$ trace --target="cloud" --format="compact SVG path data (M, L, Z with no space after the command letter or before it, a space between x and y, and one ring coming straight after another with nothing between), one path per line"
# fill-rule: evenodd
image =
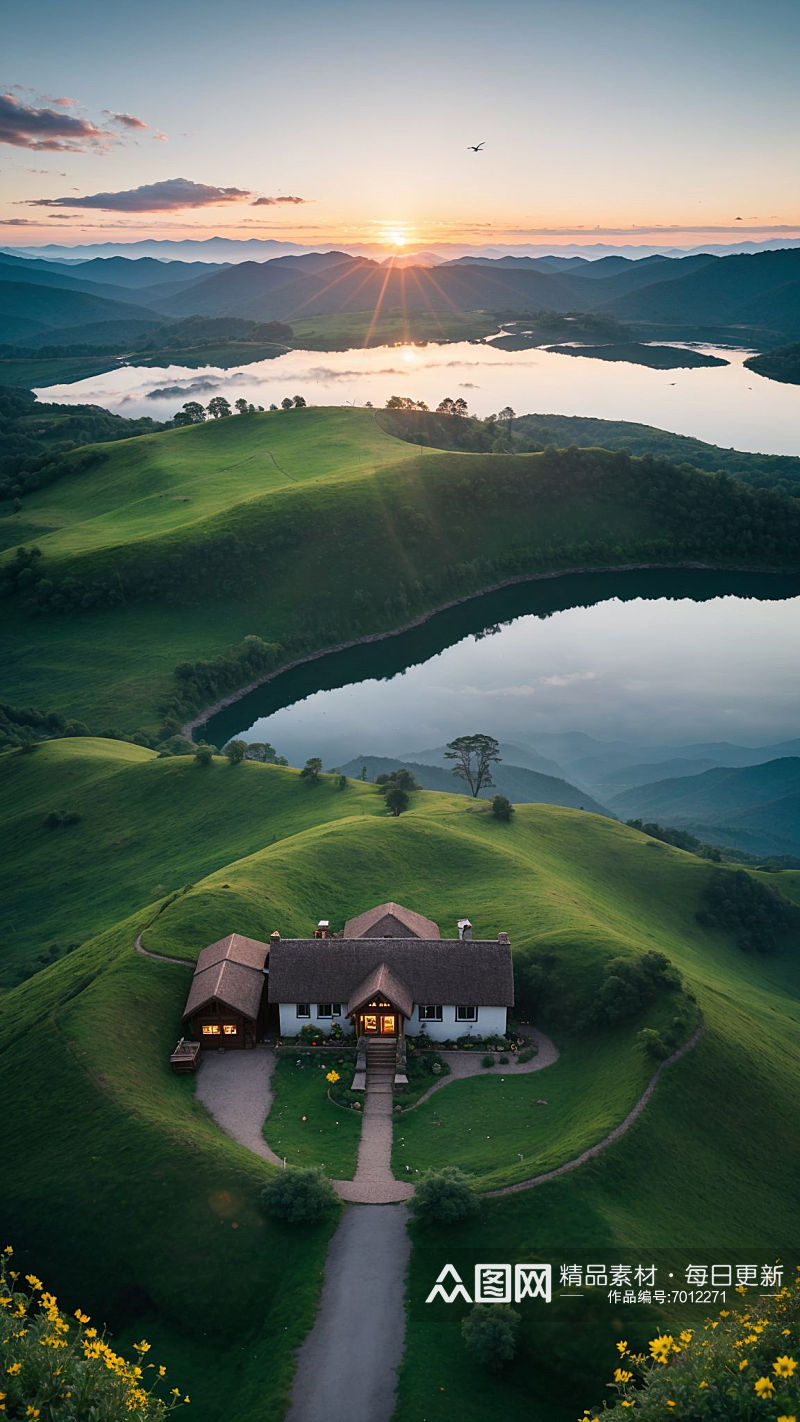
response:
M56 97L44 95L41 98L42 102L55 104L62 107L73 107L77 106L77 100L67 97Z
M125 128L133 130L141 130L148 129L149 125L144 121L137 117L131 114L104 109L103 112L111 121Z
M37 221L25 218L5 218L0 220L0 226L17 226L22 227L33 226L37 227L41 224Z
M53 108L36 108L22 102L9 93L0 94L0 143L41 151L82 152L106 148L115 137L110 131L102 129L87 119L71 115ZM65 103L58 101L63 109Z
M288 196L263 196L256 199L250 204L253 206L270 206L280 204L305 204L307 200L297 196L286 195Z
M28 205L41 206L97 209L105 211L144 212L173 211L238 201L250 197L250 192L233 187L225 188L196 183L184 178L176 178L117 192L103 192L77 198L63 197L58 198L29 200Z

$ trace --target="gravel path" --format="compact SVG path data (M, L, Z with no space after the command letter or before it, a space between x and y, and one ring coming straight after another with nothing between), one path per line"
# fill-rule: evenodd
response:
M411 1183L396 1181L391 1170L393 1123L393 1071L378 1071L368 1067L366 1089L356 1174L352 1181L336 1181L334 1186L342 1199L365 1204L382 1205L407 1199L414 1193Z
M408 1111L415 1110L433 1094L455 1081L474 1076L490 1076L499 1074L504 1076L515 1077L541 1070L553 1064L558 1060L560 1053L552 1040L537 1029L527 1028L525 1034L539 1049L537 1055L530 1061L520 1064L515 1059L515 1054L509 1054L509 1065L496 1065L490 1068L483 1068L481 1064L483 1054L480 1050L470 1051L440 1051L440 1055L450 1068L450 1074L430 1087ZM495 1059L500 1054L493 1052Z
M410 1241L406 1228L407 1210L401 1206L356 1205L347 1208L329 1249L319 1310L314 1325L297 1354L297 1368L286 1422L390 1422L395 1408L396 1373L403 1354L405 1323L403 1282L410 1252Z
M196 1096L206 1107L212 1117L226 1134L255 1154L275 1165L283 1166L283 1160L267 1145L262 1133L264 1123L272 1104L273 1095L271 1081L276 1062L275 1052L263 1045L249 1050L209 1051L201 1053L196 1082Z
M595 1157L626 1133L642 1112L652 1096L658 1080L665 1069L674 1064L695 1047L703 1035L705 1026L701 1023L688 1041L659 1065L642 1095L623 1121L604 1138L575 1158L552 1170L518 1183L486 1192L489 1197L503 1196L524 1191L575 1170L587 1161Z

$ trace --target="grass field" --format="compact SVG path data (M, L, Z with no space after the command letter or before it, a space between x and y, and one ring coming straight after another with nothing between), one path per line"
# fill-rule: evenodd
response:
M373 347L385 344L464 341L479 340L498 330L498 318L486 312L416 313L390 311L381 313L376 319L374 313L346 313L295 320L291 323L294 335L291 343L295 348L313 350L339 350L354 347Z
M352 1179L355 1172L361 1128L361 1118L358 1112L336 1105L328 1099L326 1073L335 1068L349 1085L355 1061L326 1050L321 1060L308 1052L296 1057L287 1052L279 1058L273 1077L274 1100L264 1127L264 1137L272 1149L286 1160L288 1166L319 1166L334 1179Z
M550 807L520 806L510 826L473 811L458 797L422 792L401 819L388 819L371 786L309 790L292 769L215 762L208 771L130 747L80 741L48 744L29 756L12 751L0 763L16 802L5 833L21 850L8 875L19 886L30 951L50 937L60 894L87 859L82 883L62 912L66 928L87 901L84 933L103 931L5 996L0 1044L5 1096L4 1220L24 1268L34 1268L67 1304L108 1319L124 1340L147 1335L204 1422L229 1414L248 1422L279 1418L294 1347L309 1324L332 1223L291 1234L261 1218L256 1195L270 1168L224 1138L194 1100L191 1080L171 1077L167 1065L188 983L187 969L143 959L131 950L139 928L149 949L188 957L225 932L301 934L322 915L337 929L346 917L390 896L435 918L446 934L466 908L479 932L509 931L518 963L546 948L560 959L565 1001L587 1001L608 958L660 947L678 965L707 1020L701 1044L664 1076L644 1114L624 1139L581 1170L528 1193L483 1202L478 1223L435 1238L418 1233L410 1274L408 1351L401 1381L399 1418L480 1422L488 1409L566 1422L601 1395L614 1339L652 1329L652 1313L619 1316L589 1301L576 1326L539 1324L526 1312L519 1360L498 1381L483 1374L466 1354L455 1325L426 1321L420 1302L446 1257L616 1260L672 1250L684 1259L786 1254L798 1231L796 1099L800 1080L797 944L766 958L743 954L727 934L700 928L694 917L711 865L601 817ZM625 1113L652 1069L631 1045L631 1030L574 1037L551 1027L563 1054L556 1066L527 1078L453 1083L397 1125L416 1166L456 1154L486 1187L581 1150ZM347 1170L359 1124L320 1096L315 1070L292 1075L292 1059L280 1068L274 1147ZM118 889L98 888L109 873L70 833L107 833L112 812L130 837L117 858ZM53 832L46 861L38 835L43 807L75 801L86 813L78 825ZM152 902L156 869L193 886L173 900ZM316 1143L295 1118L322 1112Z

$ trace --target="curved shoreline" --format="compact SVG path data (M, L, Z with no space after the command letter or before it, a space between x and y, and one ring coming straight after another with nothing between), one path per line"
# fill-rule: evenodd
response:
M188 739L212 718L259 688L268 684L284 674L325 657L366 645L390 640L425 624L443 612L512 586L561 578L607 573L703 571L724 573L781 576L792 576L791 571L765 567L742 567L695 562L677 564L639 563L568 568L545 572L517 575L485 587L475 592L445 602L392 630L369 634L327 647L294 659L220 699L182 725L178 734Z

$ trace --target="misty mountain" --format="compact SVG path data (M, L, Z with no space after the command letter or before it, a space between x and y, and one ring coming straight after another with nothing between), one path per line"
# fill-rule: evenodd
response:
M800 329L800 252L797 248L712 259L668 282L658 281L637 292L615 297L602 309L622 320L638 320L674 325L688 322L713 326L760 324L793 334Z
M739 768L716 768L697 775L660 781L625 791L611 800L611 809L622 818L640 818L686 829L711 843L728 844L760 854L800 854L800 757L791 757Z
M557 778L563 778L563 771L556 761L542 755L533 748L513 743L501 742L498 747L502 762L525 768ZM444 758L447 747L443 745L429 750L416 750L408 752L407 759L442 767L450 773L453 764Z
M125 322L134 322L143 329L159 324L160 319L155 313L151 315L139 305L112 300L80 290L5 279L0 267L0 343L28 343L31 337L42 336L42 343L49 341L51 332L59 328L84 328L96 323L115 322L121 329ZM75 335L72 339L86 339L85 335Z
M541 803L580 809L607 816L610 812L588 795L562 779L540 774L523 767L503 763L493 767L494 786L481 791L479 798L485 800L498 793L504 795L514 803ZM363 756L351 760L341 767L343 773L353 778L360 778L363 765L367 767L367 779L373 781L376 776L403 767L411 771L419 785L424 789L467 795L471 793L465 782L453 776L451 771L426 763L390 757Z

